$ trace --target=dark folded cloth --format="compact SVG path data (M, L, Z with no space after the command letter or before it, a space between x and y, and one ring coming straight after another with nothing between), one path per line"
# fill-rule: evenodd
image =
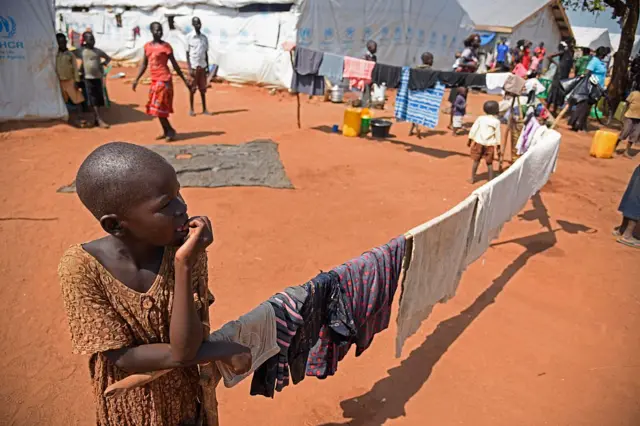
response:
M373 70L372 75L372 83L379 85L379 86L385 83L388 88L395 88L399 87L401 78L402 68L397 66L386 65L384 64L376 63Z
M294 63L294 72L292 78L291 88L296 92L311 95L324 95L325 89L325 82L324 77L317 75L323 59L323 53L300 47L296 48Z
M409 90L424 90L433 88L437 84L440 79L441 72L429 69L412 68L410 71L409 82Z

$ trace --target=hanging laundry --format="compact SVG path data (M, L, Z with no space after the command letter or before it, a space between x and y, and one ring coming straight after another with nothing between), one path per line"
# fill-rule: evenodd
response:
M521 170L518 182L518 186L515 197L512 201L512 208L511 215L514 216L524 208L529 199L543 187L549 179L551 174L555 169L560 147L561 135L556 131L545 127L547 126L539 126L535 133L530 137L529 147L526 153L515 162L521 164Z
M386 329L389 323L391 307L400 276L406 241L403 235L380 247L373 249L333 270L339 275L341 289L344 293L347 304L346 308L353 318L356 334L346 341L342 341L342 335L336 339L330 327L323 327L319 340L310 353L307 362L307 375L323 378L336 374L338 362L344 358L352 344L356 344L356 356L360 355L370 346L375 334Z
M324 53L323 57L322 62L318 71L318 75L325 77L331 81L336 83L340 82L343 78L344 64L344 56L342 56L330 53Z
M473 235L470 241L470 246L466 262L467 266L482 256L488 248L492 240L497 238L504 224L510 220L513 216L516 204L519 179L522 165L522 161L515 161L507 170L472 193L478 197L478 202L474 218Z
M518 139L516 147L517 153L519 156L524 154L528 150L531 140L537 129L541 126L536 117L532 116L529 120L525 126Z
M303 380L305 376L308 356L310 351L319 339L321 328L326 324L339 333L344 333L342 328L346 313L344 299L340 289L339 276L333 271L326 273L321 273L303 286L309 294L300 312L304 321L293 338L288 355L292 382L296 384ZM348 336L352 334L347 331ZM355 326L351 326L355 331Z
M402 68L398 66L394 66L376 63L373 69L372 74L372 83L376 84L380 87L384 82L388 88L398 88L401 82Z
M470 234L472 235L473 215L477 202L477 196L472 195L446 213L409 231L411 239L410 248L407 248L404 266L405 270L397 319L396 357L400 357L406 339L417 332L422 322L428 318L435 304L446 302L455 295L461 276L466 267L465 263Z
M250 375L265 362L270 358L279 353L280 349L276 341L276 322L274 310L270 303L264 302L256 308L235 321L231 321L210 335L207 340L212 342L219 341L226 341L235 342L250 348L252 356L252 365L250 371L241 375L235 375L229 366L221 362L216 362L216 366L224 379L224 383L227 388L231 388Z
M359 90L363 90L365 86L371 82L372 74L375 62L349 57L344 57L344 64L343 77L349 80L351 88L356 88Z
M323 60L323 53L300 47L296 47L294 63L294 71L291 86L292 90L313 96L320 96L324 95L325 89L325 83L324 78L317 74Z
M408 90L410 75L410 68L404 67L402 73L401 85L396 95L396 99L395 116L398 121L406 121L431 128L435 128L438 124L440 107L444 95L445 87L439 83L432 89L422 90L416 91L412 90Z
M492 94L498 94L502 93L504 84L505 84L508 77L509 77L510 73L487 73L486 76L486 83L487 93Z
M465 77L464 87L471 88L485 88L487 83L486 82L486 74L470 73Z
M409 90L423 90L433 88L440 81L439 76L441 72L436 70L416 68L411 68L409 75Z
M280 349L279 354L271 358L255 371L251 385L251 395L261 395L273 398L274 394L274 388L279 392L289 384L289 370L288 355L292 340L298 329L305 322L300 312L308 296L307 290L302 286L288 288L270 298L268 302L273 306L276 319L277 343Z

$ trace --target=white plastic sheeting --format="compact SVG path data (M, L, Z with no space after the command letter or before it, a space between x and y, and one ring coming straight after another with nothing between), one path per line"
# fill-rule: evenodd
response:
M198 15L203 25L203 33L209 38L209 61L219 65L218 75L231 81L249 81L289 87L292 73L289 53L280 48L284 41L295 41L295 28L298 18L297 11L260 13L256 12L243 12L233 9L203 6L191 7L183 6L175 9L159 8L148 11L135 9L127 10L116 8L93 8L86 12L73 12L69 9L59 8L57 12L57 25L59 29L72 29L81 33L91 27L96 36L96 46L102 49L116 60L126 62L138 62L142 57L144 44L152 39L149 28L150 22L157 21L163 24L165 40L171 44L177 61L186 61L186 35L192 31L191 18ZM175 30L169 30L168 16L173 16ZM116 14L120 14L122 26L117 25ZM134 37L134 30L138 26L140 30L140 36Z
M131 7L149 10L161 7L174 8L185 5L190 6L207 6L231 8L240 8L254 3L271 4L284 4L297 3L302 0L262 0L258 1L252 0L56 0L56 6L61 8L84 7Z
M0 121L19 119L43 119L66 118L68 113L63 102L55 69L55 55L56 49L54 27L54 9L52 0L32 0L28 1L13 1L3 2L0 12Z
M474 26L472 21L456 0L308 0L302 4L297 41L298 45L322 51L359 57L363 56L367 39L372 39L378 42L378 62L401 66L419 64L421 53L428 51L434 54L434 67L438 69L450 69L453 63L456 50L462 50L462 42L471 32Z
M611 40L608 29L604 28L578 27L573 27L574 36L576 40L576 46L590 48L594 50L601 46L606 47L612 47Z

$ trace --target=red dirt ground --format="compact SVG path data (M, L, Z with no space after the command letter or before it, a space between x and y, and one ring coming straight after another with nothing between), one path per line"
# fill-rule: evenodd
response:
M440 425L640 425L640 279L640 252L617 244L610 231L620 220L617 205L638 159L597 160L588 156L592 134L578 136L565 130L557 173L524 212L507 225L495 245L465 273L455 299L437 308L418 334L409 340L402 359L394 359L395 325L375 338L373 346L358 359L350 355L340 366L337 376L321 381L309 378L277 395L274 400L248 396L249 381L220 393L222 425L236 425ZM178 82L174 125L184 138L176 143L237 143L268 137L279 143L282 160L296 190L257 188L185 189L191 213L209 215L216 227L216 241L210 250L210 284L218 299L212 310L215 326L235 318L286 286L298 284L447 210L472 191L466 182L470 166L464 137L452 138L442 125L426 139L407 138L407 124L394 124L392 142L345 138L312 128L340 123L344 107L323 102L303 100L301 131L295 127L295 99L286 94L269 95L265 89L216 85L209 95L213 117L187 117L186 94ZM115 140L152 144L161 127L143 114L146 87L135 93L122 81L110 81L110 96L118 103L105 115L113 129L76 129L64 124L0 127L0 145L5 158L0 209L0 382L0 425L88 425L95 420L86 358L72 355L56 272L59 257L69 245L99 237L101 229L73 194L58 194L55 189L71 182L82 159L98 145ZM479 115L484 96L474 95L469 113Z

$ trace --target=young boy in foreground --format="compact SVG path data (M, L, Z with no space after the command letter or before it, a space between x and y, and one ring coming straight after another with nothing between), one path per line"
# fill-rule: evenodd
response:
M118 142L103 145L91 153L82 164L76 178L77 192L82 203L100 223L108 236L69 248L61 259L59 273L64 304L70 327L74 353L90 355L89 367L97 408L97 425L152 425L173 426L203 422L202 391L199 382L198 364L221 359L239 373L249 371L252 356L247 348L231 342L202 342L209 332L206 313L213 298L207 287L208 278L206 249L214 240L208 217L189 217L174 169L159 155L141 146ZM174 369L143 387L132 389L120 396L108 399L103 395L107 386L132 374L166 369Z
M475 122L470 131L468 145L471 149L471 157L473 161L471 178L468 183L475 184L477 170L479 166L480 160L484 158L487 164L489 180L493 180L494 172L492 165L496 148L500 151L501 132L500 128L499 111L499 104L494 101L486 101L483 108L486 115L480 116Z
M152 82L149 91L149 98L146 107L146 112L148 115L158 117L163 129L163 135L158 138L163 138L167 141L173 141L176 136L176 132L169 122L168 117L173 111L173 97L174 93L171 73L168 66L169 60L177 74L183 81L189 90L191 90L190 84L187 81L175 59L172 48L170 44L162 40L163 34L163 30L162 25L158 22L153 22L150 26L150 30L154 39L144 45L144 57L132 88L135 91L141 77L149 65L151 78Z

